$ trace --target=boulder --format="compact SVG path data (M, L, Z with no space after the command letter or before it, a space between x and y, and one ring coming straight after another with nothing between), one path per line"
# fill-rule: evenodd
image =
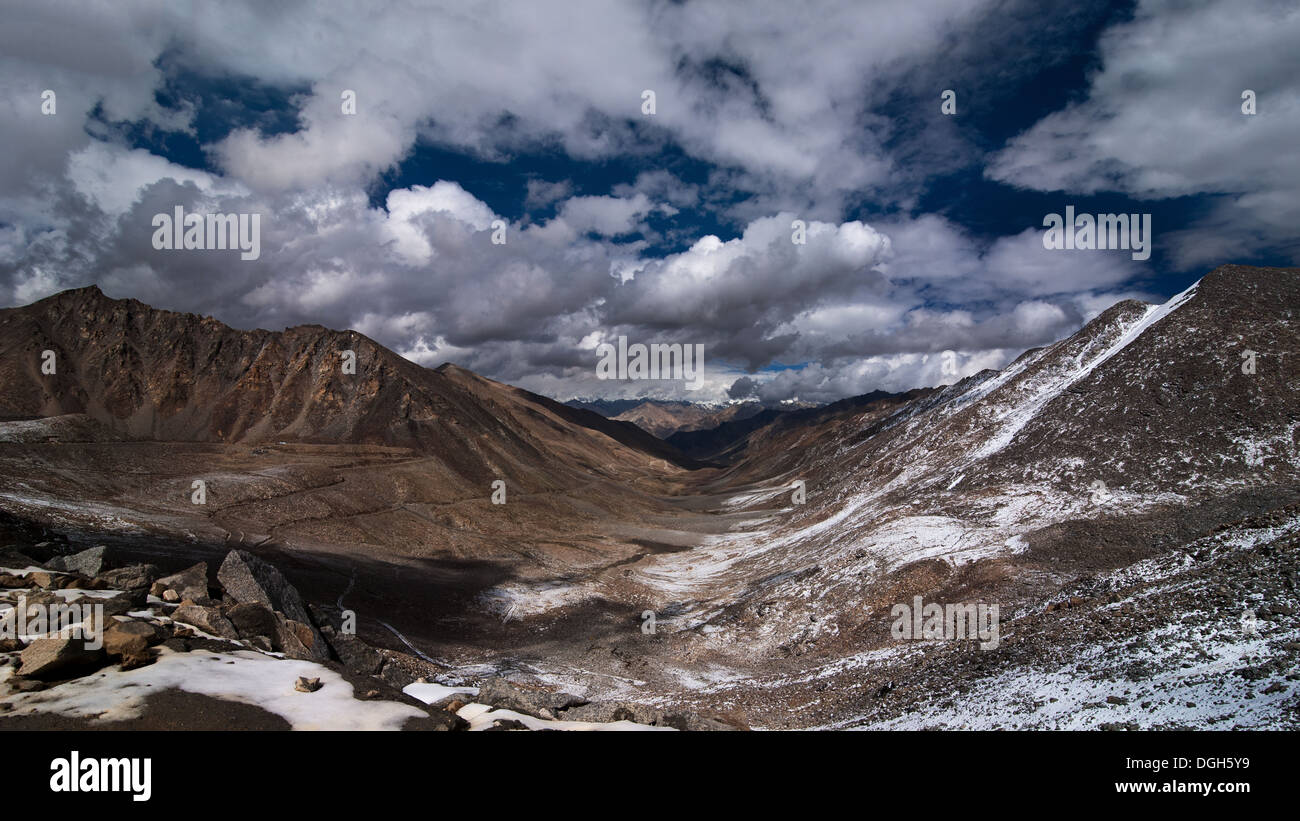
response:
M158 568L151 564L134 564L100 573L97 578L105 584L105 589L133 590L139 588L149 588L158 577Z
M172 620L191 625L211 635L222 638L239 639L239 634L236 628L221 612L218 608L194 604L186 604L178 607L171 615Z
M146 649L138 653L123 656L120 665L120 670L127 671L153 663L156 659L155 653L151 650Z
M571 694L518 685L501 678L490 678L481 684L475 701L496 708L503 708L541 718L555 718L558 711L585 704L587 700Z
M172 590L176 593L175 602L188 599L198 604L206 606L211 604L208 588L208 570L206 562L200 562L178 573L158 579L151 587L151 594L166 600L165 591Z
M227 555L218 571L218 579L226 592L238 603L258 602L275 611L279 611L292 620L311 625L311 620L298 592L284 577L277 568L247 551L232 550Z
M354 635L342 633L327 625L320 629L323 636L340 661L349 669L365 675L378 674L384 663L384 658L379 652Z
M24 569L30 566L39 566L41 563L27 554L13 548L6 547L0 549L0 566L16 569Z
M58 574L48 571L32 571L24 577L29 583L33 583L38 587L42 589L57 589L59 586L59 581L62 577Z
M98 545L86 550L67 556L56 557L45 563L46 567L55 570L78 573L88 577L97 576L108 568L107 557L107 547L103 545Z
M64 637L36 639L21 654L21 666L18 673L24 677L42 679L74 677L97 669L105 661L105 654L102 648L91 650L82 638Z
M246 602L233 605L225 610L225 615L235 627L242 638L250 638L256 636L273 637L277 631L277 619L275 613L261 603L255 602Z
M274 648L289 658L302 660L323 661L329 660L329 654L324 639L308 625L288 618L283 613L276 613L276 631L271 637Z
M130 612L140 610L145 607L145 598L143 589L138 588L134 593L130 592L122 593L110 598L82 599L83 604L103 604L105 616L120 615L125 615Z
M137 619L124 622L114 621L103 633L103 649L111 657L119 657L124 658L145 655L148 648L163 641L164 633L160 628L147 621Z
M274 566L246 551L233 549L227 555L218 571L218 578L226 594L238 603L258 603L277 613L277 631L269 637L288 657L323 661L329 659L329 649L324 637L317 631L299 593Z

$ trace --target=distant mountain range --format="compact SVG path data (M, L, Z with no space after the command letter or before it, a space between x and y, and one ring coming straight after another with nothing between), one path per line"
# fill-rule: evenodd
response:
M565 404L594 411L620 421L630 422L659 438L666 439L679 432L709 430L729 422L747 419L767 411L777 413L817 407L814 403L796 401L771 403L749 400L727 403L700 403L684 401L648 399L590 400L571 400Z

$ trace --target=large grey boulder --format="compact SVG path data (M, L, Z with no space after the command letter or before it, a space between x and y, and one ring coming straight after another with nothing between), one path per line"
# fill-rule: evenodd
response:
M311 619L298 592L273 565L246 551L231 550L218 570L218 579L227 594L240 603L254 602L263 604L272 610L281 612L290 619L306 624L312 624Z
M151 564L134 564L124 567L105 571L99 574L98 578L104 582L108 589L131 590L142 588L149 588L158 577L158 568Z
M45 563L46 567L53 570L75 573L89 577L94 577L106 570L108 566L106 545L98 545L88 549L69 556L58 556Z
M277 630L271 637L275 646L291 658L322 661L330 659L330 649L324 638L317 629L300 595L277 568L247 551L233 549L227 555L218 571L218 579L227 595L240 604L258 603L277 613Z
M586 700L575 695L519 685L502 678L491 678L481 683L474 701L497 708L503 708L540 718L554 719L559 711L585 704Z

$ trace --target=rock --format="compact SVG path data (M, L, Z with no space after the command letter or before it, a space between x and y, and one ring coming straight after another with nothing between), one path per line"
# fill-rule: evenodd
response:
M434 710L426 720L414 720L405 729L415 729L437 731L460 731L469 729L469 722L454 713L441 710Z
M46 563L46 567L55 570L78 573L88 577L95 577L107 569L107 548L103 545L98 545L89 549L67 556L56 557Z
M44 679L71 677L93 671L103 664L105 656L102 648L88 649L86 641L80 637L35 639L21 654L22 665L18 675L30 678Z
M1283 691L1287 688L1279 682L1274 682L1260 692L1263 694L1270 694Z
M0 573L0 587L11 589L30 588L38 586L37 583L28 576L22 576L6 573Z
M130 612L140 610L145 607L143 589L137 589L138 596L130 593L123 593L109 598L83 599L83 603L94 605L103 604L105 616L124 615Z
M16 692L35 692L47 689L48 685L44 682L37 679L23 678L11 678L8 682L9 686Z
M435 702L429 703L428 706L431 710L438 710L456 713L465 706L475 701L475 697L469 693L453 693Z
M272 640L274 645L289 658L303 660L326 661L330 658L324 639L308 625L288 618L283 613L276 613L276 628Z
M310 693L321 689L322 685L319 678L314 678L298 677L295 686L295 690Z
M120 670L127 671L151 664L156 660L155 654L151 651L147 649L138 653L128 655L123 657L120 666Z
M97 579L105 583L107 589L133 590L139 588L148 588L158 576L158 568L151 564L134 564L107 571L98 575Z
M21 639L15 638L0 638L0 653L9 653L21 651L26 645Z
M0 548L0 566L18 569L24 569L31 566L39 566L41 563L27 554L10 547Z
M247 551L233 549L227 555L218 571L218 578L226 593L238 603L259 603L278 613L276 632L271 637L288 657L321 661L328 660L330 656L329 648L324 638L317 630L298 592L275 567Z
M736 724L687 711L675 710L669 711L630 702L598 702L580 706L563 711L559 716L560 720L573 721L600 722L629 721L650 726L669 727L684 731L733 731L747 729L743 724Z
M274 647L269 637L261 635L254 635L245 639L249 645L258 650L265 652L274 652Z
M384 658L379 652L354 635L341 633L327 625L320 632L341 662L349 669L365 675L374 675L380 671L384 663Z
M506 718L495 719L490 727L484 729L484 732L495 731L528 730L527 726L518 720Z
M161 598L165 601L171 603L176 603L180 601L181 595L172 589L167 589L162 591Z
M114 621L103 633L103 649L111 657L119 657L123 658L145 654L149 647L162 641L164 635L161 629L147 621L137 619L125 622Z
M189 640L179 637L174 637L165 640L161 646L166 648L174 652L181 653L188 652L192 649Z
M281 612L290 619L305 624L312 624L311 620L298 592L275 567L247 551L232 550L227 555L218 571L218 579L225 590L238 603L256 602L265 605L272 610Z
M256 602L246 602L233 605L225 610L225 615L235 627L241 637L248 638L254 636L272 637L277 633L277 620L275 614L263 604Z
M239 634L234 625L215 607L193 604L179 606L171 615L172 620L192 625L209 634L223 638L238 639Z
M42 589L57 589L59 580L63 577L61 575L48 571L32 571L26 575L26 579L29 583L33 583L38 587Z
M481 684L476 702L496 708L503 708L537 717L542 717L541 712L545 710L552 716L558 711L585 704L586 700L574 695L518 685L501 678L490 678Z
M178 601L189 599L199 605L207 606L211 604L208 587L208 570L206 562L200 562L178 573L158 579L151 588L151 593L168 601ZM173 590L177 594L174 599L165 595L167 590Z

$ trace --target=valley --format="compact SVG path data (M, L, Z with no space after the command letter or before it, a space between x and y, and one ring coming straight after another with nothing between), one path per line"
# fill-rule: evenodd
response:
M452 366L423 370L354 333L310 327L247 332L82 289L0 313L0 375L7 387L0 441L0 507L7 546L55 555L104 544L123 562L151 562L169 573L243 549L277 566L313 606L356 614L360 639L410 659L413 672L451 688L498 676L596 699L692 711L756 728L1296 728L1300 646L1296 568L1300 528L1300 369L1296 366L1300 271L1223 266L1161 307L1121 301L1068 338L951 385L784 413L678 448L627 423L548 400ZM890 609L915 599L999 605L1001 635L988 651L960 641L894 641ZM350 383L334 365L344 347L358 351L358 372ZM58 351L59 375L44 382L37 351ZM1258 636L1239 629L1245 611L1260 614ZM1258 369L1244 373L1240 350L1258 351ZM191 502L193 480L206 482L206 504ZM505 480L505 504L491 502L493 481ZM806 503L791 496L797 480L806 483Z

